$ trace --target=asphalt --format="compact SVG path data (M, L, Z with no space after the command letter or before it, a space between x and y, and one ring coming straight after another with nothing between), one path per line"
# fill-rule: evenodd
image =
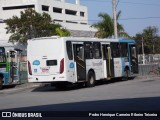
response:
M2 90L0 90L0 94L11 94L17 92L25 91L26 90L35 88L42 87L46 85L47 85L49 84L41 83L26 83L24 84L12 85L8 86L4 86ZM160 76L153 76L155 75L150 76L146 75L147 76L137 76L133 79L137 80L141 80L140 79L142 80L155 79L160 79Z

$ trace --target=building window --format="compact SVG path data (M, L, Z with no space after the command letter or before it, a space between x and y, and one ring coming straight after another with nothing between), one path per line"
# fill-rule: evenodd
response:
M0 19L0 23L5 23L3 19Z
M49 11L49 6L42 5L42 11Z
M62 13L62 8L53 7L53 12L58 13Z
M63 22L63 20L54 19L53 21L56 22Z
M80 12L80 16L83 17L84 17L85 12L84 14L84 12Z
M72 23L77 24L77 22L71 21L65 21L68 23Z
M31 8L35 8L35 6L33 5L25 5L21 6L15 6L3 7L3 10L8 10L21 9Z
M77 15L77 11L70 10L66 9L65 12L65 14L72 15Z
M79 24L87 25L87 23L82 23L82 22Z

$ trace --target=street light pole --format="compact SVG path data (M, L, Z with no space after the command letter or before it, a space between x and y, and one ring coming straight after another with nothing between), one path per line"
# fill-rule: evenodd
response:
M112 0L112 3L113 13L114 27L114 38L117 39L118 38L117 31L117 24L116 11L116 0Z
M142 36L142 48L143 60L143 64L145 64L145 60L144 47L144 40Z

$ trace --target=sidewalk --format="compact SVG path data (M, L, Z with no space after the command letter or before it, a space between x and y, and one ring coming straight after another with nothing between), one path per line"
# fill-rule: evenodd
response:
M18 92L23 91L24 91L28 89L35 88L42 86L44 85L41 83L27 83L23 84L15 85L15 88L14 86L12 87L8 86L10 87L4 88L1 90L0 89L0 94L2 94L7 93L5 94L10 93ZM12 85L11 84L11 86L12 86Z
M160 75L146 75L144 76L138 75L133 79L149 79L156 78L160 78Z

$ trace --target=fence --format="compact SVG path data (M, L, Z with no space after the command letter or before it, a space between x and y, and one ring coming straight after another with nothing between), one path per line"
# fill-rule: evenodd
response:
M158 63L160 62L160 54L147 54L149 55L145 55L145 64ZM138 63L140 64L144 63L142 62L143 60L143 56L144 55L140 54L138 56Z
M145 63L143 66L142 62L143 64L142 60L143 62L143 55L141 54L139 55L138 56L139 70L139 75L142 76L151 75L148 73L154 70L152 69L157 70L159 70L160 66L160 54L151 54L145 55Z
M154 63L152 64L146 64L144 65L140 64L139 67L139 76L144 76L155 75L159 75L159 64L158 63ZM152 72L154 73L151 73Z

